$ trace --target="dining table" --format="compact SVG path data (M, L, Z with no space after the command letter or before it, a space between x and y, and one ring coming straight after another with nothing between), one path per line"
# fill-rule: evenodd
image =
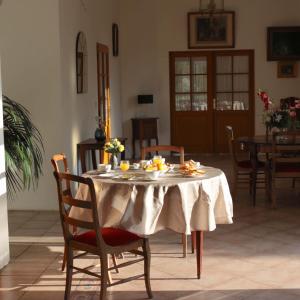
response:
M114 227L121 228L141 236L150 236L162 230L168 229L182 234L191 235L194 231L196 243L196 252L197 277L199 280L201 276L203 249L203 232L212 231L216 229L217 224L233 224L233 204L227 180L223 171L216 168L201 166L201 174L193 176L183 175L177 166L172 170L162 172L158 178L152 180L143 169L136 170L130 169L125 172L115 170L105 173L93 170L82 175L93 179L98 207L99 223L102 227ZM70 212L70 217L90 222L91 216L86 210L73 207ZM84 200L90 200L87 186L81 184L78 188L76 198Z
M251 191L253 203L257 202L256 201L256 179L259 161L258 153L265 153L268 162L269 155L272 151L272 135L257 135L252 137L244 136L238 137L236 140L240 145L242 149L247 148L250 155L250 159L253 171L253 175L252 180L253 180L252 191ZM292 140L292 144L296 145L300 145L300 141L299 136ZM277 140L275 144L282 144L282 143L286 144L290 142L289 140Z

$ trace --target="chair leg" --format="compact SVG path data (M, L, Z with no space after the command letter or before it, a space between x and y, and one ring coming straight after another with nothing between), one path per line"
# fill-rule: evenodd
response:
M234 175L232 187L232 191L233 201L236 201L237 194L237 190L238 176L238 172L236 171L234 171Z
M183 250L183 257L185 258L187 254L187 236L186 234L182 234L182 238Z
M107 282L108 284L112 284L112 282L111 271L107 271L107 280L108 278ZM108 255L107 258L107 267L110 268L110 260Z
M191 246L192 254L194 254L194 252L196 245L196 235L194 231L193 231L191 235Z
M104 256L100 258L101 270L101 287L100 296L100 300L106 300L107 289L108 275L108 259L107 255L104 255Z
M66 250L66 246L64 247L63 260L61 270L62 271L66 270L65 269L66 263L66 255L67 257Z
M151 257L149 244L148 239L144 239L143 249L144 257L144 274L145 284L148 296L150 299L153 298L150 281L150 269Z
M272 208L276 208L276 199L275 184L275 179L272 179L271 184L271 194Z
M73 266L73 250L69 247L65 247L66 261L66 284L65 291L64 300L69 300L70 298L71 288L72 284Z
M114 254L112 254L112 259L114 267L115 267L116 273L119 273L119 270L117 266L117 262L116 255Z

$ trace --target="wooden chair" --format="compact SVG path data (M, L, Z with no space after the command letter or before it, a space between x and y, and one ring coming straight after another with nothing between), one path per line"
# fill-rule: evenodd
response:
M65 154L63 153L59 154L56 154L52 156L51 162L54 168L54 171L59 173L60 172L62 171L59 167L60 164L64 165L63 166L63 172L68 173L70 173L68 167L67 159ZM65 195L71 195L70 181L66 181L66 187L65 192L64 190ZM63 261L61 270L64 271L66 263L66 249L64 249ZM73 226L73 233L77 232L76 231L76 227Z
M289 178L293 180L293 189L295 179L300 179L300 146L299 142L300 138L300 131L288 132L283 134L277 133L272 135L272 150L270 174L271 180L270 188L269 192L271 197L272 205L273 208L276 208L276 179L280 179Z
M58 173L60 173L62 169L58 167L58 166L62 164L64 174L65 173L70 173L68 167L67 159L65 154L63 153L59 154L56 154L52 156L51 162L54 168L54 171ZM67 179L66 182L66 189L64 190L64 194L67 195L71 195L71 190L70 183ZM66 263L66 249L64 249L63 261L61 270L64 271ZM114 266L116 267L117 264L116 258L113 254L112 258ZM77 230L76 226L73 226L73 234L75 234ZM111 276L109 276L109 280L111 281ZM116 268L117 273L118 271L118 269Z
M184 164L184 147L179 146L165 145L155 145L157 146L142 147L141 152L141 158L143 161L146 157L148 153L157 152L155 153L166 152L170 152L172 156L172 152L179 153L180 157L179 155L180 164ZM182 234L183 253L183 257L186 257L187 253L187 236L184 234ZM192 250L193 252L193 248L192 246Z
M124 230L115 228L105 228L100 226L99 218L97 209L96 196L93 182L91 178L85 178L65 173L53 172L56 179L59 204L59 208L66 250L67 263L66 286L64 300L70 299L73 270L75 270L101 279L101 283L100 300L106 300L107 287L119 284L142 277L144 277L148 297L152 298L150 282L150 250L147 238L142 238L134 234ZM120 264L117 268L122 268L138 262L144 261L144 274L136 275L126 279L122 279L111 284L108 283L108 272L113 269L108 266L108 255L116 255L126 251L142 256L142 258ZM88 270L91 267L83 268L76 267L73 263L74 259L88 253L99 256L101 267L101 275ZM63 188L63 184L68 181L80 184L84 184L88 186L91 201L76 199L70 194L65 194ZM91 217L91 221L83 221L69 216L69 210L65 210L67 205L89 211ZM70 226L75 226L86 231L74 235L70 230ZM74 251L84 251L84 253L74 257ZM136 250L141 247L143 250Z
M236 199L237 191L238 188L249 188L250 193L256 193L256 188L263 188L267 190L266 186L268 181L267 178L267 174L264 162L258 161L258 165L257 174L254 174L252 163L250 159L243 160L239 160L237 155L236 148L236 143L234 139L234 135L233 130L231 126L226 126L226 130L228 141L229 152L231 156L231 158L233 169L233 185L232 189L233 199ZM256 194L252 195L253 199L253 206L256 207ZM262 174L265 178L258 178L258 174L261 177ZM257 184L263 184L263 186L257 186Z
M156 153L163 152L171 152L171 156L173 152L181 154L180 155L180 164L183 164L184 162L184 147L167 145L155 145L157 146L143 147L142 146L141 153L141 158L143 161L146 157L147 153L158 152Z

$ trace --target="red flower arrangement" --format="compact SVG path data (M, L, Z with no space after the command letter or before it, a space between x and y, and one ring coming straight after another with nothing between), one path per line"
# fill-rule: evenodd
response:
M271 99L265 91L259 90L257 94L258 94L258 95L261 99L264 105L264 108L266 111L269 110L269 107L272 103Z

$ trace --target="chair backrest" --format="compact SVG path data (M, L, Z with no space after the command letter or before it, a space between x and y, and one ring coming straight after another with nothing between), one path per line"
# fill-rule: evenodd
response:
M229 152L231 156L232 162L236 165L238 161L237 158L235 149L235 145L234 134L232 126L228 126L230 125L226 126L226 131L228 143Z
M91 154L92 164L92 166L93 170L97 169L97 162L96 151L99 152L99 159L100 163L103 163L103 154L101 153L102 151L101 149L97 149L85 147L82 147L80 150L80 155L81 169L82 173L86 173L89 170L88 165L86 162L87 159L89 155L89 153Z
M180 164L184 164L184 147L179 146L165 145L156 145L158 146L143 147L141 150L141 157L143 161L146 157L147 152L148 153L155 152L172 152L179 153L180 155Z
M54 168L54 171L59 173L62 172L66 173L70 173L68 167L67 159L65 154L63 153L59 153L61 154L56 154L52 156L51 162ZM67 179L66 184L66 188L64 192L67 193L68 191L69 195L71 192L70 183ZM61 163L63 168L61 170L60 167Z
M94 185L92 179L74 175L67 173L59 173L55 171L54 176L56 180L57 186L59 209L65 242L68 243L73 240L74 236L70 230L72 226L86 230L90 230L95 231L96 235L96 240L98 248L101 250L105 246L101 233L101 228L99 222L99 218L97 208L96 197ZM83 184L87 186L88 190L89 200L83 200L74 198L71 194L65 194L62 187L64 181L68 181L72 183ZM69 216L72 208L78 208L82 210L87 210L87 213L90 217L90 221L85 221L78 219ZM71 209L65 209L68 205Z
M274 133L272 137L272 172L274 175L279 172L283 176L285 172L288 177L300 177L300 135L299 131L291 131L283 133Z
M292 97L288 97L286 98L280 99L280 108L283 109L289 109L292 105L294 108L295 104L295 100L296 100L300 99L299 97L290 96Z

